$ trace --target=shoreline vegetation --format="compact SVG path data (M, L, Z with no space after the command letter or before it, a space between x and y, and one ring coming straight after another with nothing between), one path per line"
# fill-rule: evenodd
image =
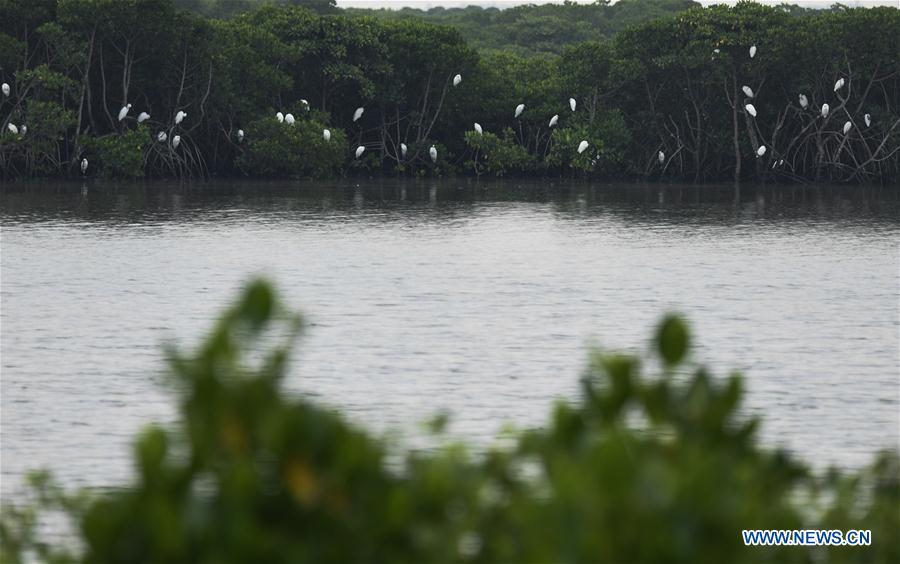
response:
M187 178L239 177L304 178L403 176L422 177L454 176L774 182L895 183L900 175L900 11L890 7L817 10L745 3L705 8L685 0L623 0L615 4L527 6L505 10L339 10L328 0L217 2L213 0L6 0L0 6L0 176L4 181L38 177Z
M544 428L511 432L504 445L478 455L463 443L448 443L429 451L406 451L304 398L292 398L281 389L293 344L302 329L301 319L283 308L269 284L256 280L224 314L194 353L168 349L169 373L179 416L176 425L147 427L134 441L134 475L129 483L101 490L68 493L45 473L33 474L31 497L3 505L0 515L0 562L459 562L897 562L900 558L900 473L896 451L881 453L870 467L857 472L816 472L789 453L758 445L759 418L741 416L742 376L715 377L690 357L692 338L684 320L668 314L658 326L646 359L593 350L581 381L580 400L556 403ZM871 531L871 546L743 546L743 529ZM50 537L40 523L61 513L72 521L72 542ZM438 440L448 420L437 416L429 425Z

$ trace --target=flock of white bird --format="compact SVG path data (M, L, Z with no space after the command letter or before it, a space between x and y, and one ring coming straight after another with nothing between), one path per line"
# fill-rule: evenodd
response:
M756 94L751 87L744 85L742 91L746 97L744 109L751 117L756 118L758 114L752 100L756 98ZM296 122L295 116L290 113L284 114L278 111L275 119L292 127ZM9 131L16 135L24 135L28 132L25 124L17 125L10 123L7 126ZM133 105L127 102L118 112L118 122L125 120ZM810 106L806 94L800 93L798 99L801 107L804 111ZM518 119L526 109L525 103L519 103L514 110L514 118ZM188 114L179 110L174 117L175 126L180 125ZM359 107L353 113L352 122L356 122L364 115L365 107ZM820 110L821 118L827 118L831 109L828 103L823 103ZM588 140L582 140L577 147L577 154L583 154L589 146ZM157 142L164 143L168 141L168 133L160 130L156 136ZM433 144L428 151L433 164L437 162L438 152ZM834 93L838 92L846 85L844 77L834 83ZM152 117L146 112L141 112L136 119L137 123L143 123ZM9 97L11 91L9 83L3 83L0 87L5 98ZM366 147L360 144L355 151L355 156L358 160L365 153ZM177 149L181 142L181 136L176 134L172 138L172 149ZM853 127L852 121L848 120L841 129L846 136ZM549 122L550 129L558 125L559 114L552 116ZM462 81L462 74L456 74L451 81L456 88ZM766 145L761 145L756 152L758 158L764 156L767 150ZM86 174L89 163L85 157L81 162L81 173ZM575 98L569 98L569 106L572 112L576 112L577 104ZM239 143L243 142L245 135L243 129L238 129L236 137ZM327 142L331 141L331 130L323 129L323 139ZM667 158L661 149L658 153L658 162L662 166ZM752 45L748 51L751 59L757 55L757 45ZM866 127L870 127L872 122L871 114L865 113L864 120ZM404 143L400 143L402 157L406 157L409 147ZM483 127L476 122L473 130L483 136ZM309 111L308 100L300 99L301 104ZM719 54L721 49L715 48L713 54ZM773 166L784 162L780 160L773 164Z
M753 118L757 118L757 111L753 103L748 100L745 103L744 110ZM798 96L798 101L802 109L805 110L809 108L809 98L801 92ZM828 103L823 103L820 109L820 114L823 119L828 117L831 108ZM741 89L748 99L755 99L755 93L749 86L743 85ZM837 93L845 86L846 82L843 77L836 81L833 88L833 92ZM849 134L853 126L852 120L847 120L841 129L844 135ZM767 151L766 145L762 145L756 150L757 158L764 156ZM863 116L866 127L870 127L872 122L871 114L867 113ZM757 50L756 44L750 47L749 54L751 59L756 56ZM773 168L784 163L783 158L773 163ZM660 151L660 164L664 159L664 155ZM718 53L718 48L713 52Z
M291 113L285 114L279 111L275 114L278 122L293 126L297 121ZM357 107L351 119L355 123L362 117L365 111L365 107ZM526 109L525 103L521 103L516 106L514 113L514 118L518 119ZM428 152L433 163L437 163L438 155L437 148L432 144ZM367 148L363 145L359 145L355 151L355 158L359 159L364 154ZM578 146L577 152L581 154L588 148L589 144L585 139ZM462 74L456 74L452 80L452 85L456 88L462 81ZM400 143L401 156L405 158L408 152L408 146L404 143ZM329 129L323 129L323 138L328 143L331 138L331 133ZM476 121L473 128L479 135L483 135L483 127ZM557 125L560 115L554 115L551 119L549 124L551 128ZM569 103L572 112L576 111L577 103L574 98L570 98ZM243 130L238 130L238 142L243 141L244 135ZM305 100L300 101L308 109L310 104Z
M756 118L758 114L753 102L747 101L744 106L746 111L751 117ZM756 94L750 86L744 85L741 90L749 100L756 99ZM277 115L279 122L283 122L294 125L294 117L288 113L285 117L280 111ZM526 109L525 103L519 103L514 110L514 118L518 119ZM577 154L583 154L591 144L586 140L582 140L577 147ZM806 110L809 104L807 96L801 93L799 97L799 102L802 109ZM358 107L353 114L353 122L359 121L364 112L364 107ZM436 163L438 155L436 148L433 144L428 151L432 161ZM827 118L831 107L825 102L821 108L821 118ZM834 84L834 93L839 91L845 86L845 79L841 78ZM657 157L660 166L664 165L666 158L665 151L659 150ZM756 151L757 158L763 157L766 153L768 148L762 144ZM559 114L554 114L549 121L549 127L552 128L558 125ZM356 159L360 158L366 150L365 146L359 145L355 152ZM462 82L461 74L456 74L451 82L455 88ZM849 133L852 128L852 122L848 120L844 125L842 130L845 135ZM751 45L748 56L752 59L756 56L758 49L756 45ZM475 121L473 129L478 135L483 135L483 127ZM576 112L577 102L574 98L569 98L569 105L572 112ZM872 120L870 114L866 113L863 118L867 127L871 126ZM401 153L404 158L407 152L407 146L401 142ZM330 131L326 129L323 133L326 141L330 141ZM713 54L719 54L721 49L715 48ZM784 160L780 160L772 165L783 164Z
M27 128L25 124L17 125L10 123L6 127L12 134L24 136L27 132ZM132 108L132 104L126 103L120 110L117 116L118 121L121 122L125 120ZM188 115L185 111L178 111L174 118L174 125L180 125ZM141 124L150 119L151 115L146 112L140 112L136 118L137 123ZM4 97L9 97L11 92L10 84L4 82L0 87ZM86 174L89 166L89 162L87 158L83 158L80 164L80 169L82 174ZM165 131L161 131L155 136L158 142L163 143L168 140L168 135ZM172 138L172 148L177 149L181 142L181 136L176 134ZM239 131L239 139L243 139L243 131Z

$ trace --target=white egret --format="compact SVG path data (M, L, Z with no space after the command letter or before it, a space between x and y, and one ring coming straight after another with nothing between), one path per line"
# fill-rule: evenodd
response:
M16 135L20 132L19 131L18 127L11 123L9 123L7 127L10 132L15 135Z
M830 110L830 106L826 103L822 105L821 110L821 114L824 119L828 116Z
M160 142L164 142L166 141L168 137L166 133L162 131L158 133L157 137L157 141Z
M658 153L658 161L660 165L664 164L665 160L665 154L661 149Z
M2 86L2 91L4 95L4 96L8 97L10 94L10 85L7 83L3 83Z
M456 74L453 79L453 86L455 87L459 85L461 83L462 79L461 74Z
M756 45L752 45L749 50L749 55L751 59L755 57L757 51L757 47Z
M483 130L481 125L480 124L476 122L475 124L474 122L474 129L479 135L483 134Z
M407 154L408 148L406 144L405 143L401 143L400 145L401 153L402 157L405 157Z
M745 108L748 114L749 114L753 117L757 117L757 112L753 104L747 104L746 103Z
M182 138L178 135L174 135L172 143L173 149L177 149L180 144Z
M800 95L799 93L799 102L802 108L805 109L807 108L809 103L806 95L801 93Z
M241 129L240 128L237 132L237 137L238 143L242 143L245 135L243 130Z
M295 119L293 115L294 114L289 113L285 115L285 123L291 126L295 125Z
M429 154L431 159L433 163L436 163L438 155L437 150L434 145L432 145L429 150Z
M175 124L177 125L181 123L188 114L187 113L183 111L178 111L175 117Z
M23 137L26 134L28 129L26 125L24 124L22 124L19 129L20 129L20 133Z
M741 87L745 95L750 98L754 98L754 92L749 86L745 85Z
M323 132L323 139L327 142L329 142L331 138L331 133L329 129L324 129Z
M525 108L525 105L520 103L516 108L514 117L517 118L521 115Z
M280 124L284 122L285 115L281 112L277 112L276 114L276 118Z
M569 105L571 109L572 112L576 111L577 102L576 101L574 98L570 98L569 101Z
M365 152L365 147L363 146L358 146L355 152L355 155L357 159Z
M85 175L89 165L87 158L83 158L80 165L80 169L82 174Z
M309 110L309 102L305 99L301 99L300 101L303 105L306 110Z
M714 54L718 54L720 53L720 49L719 48L715 48L713 51Z
M129 112L131 107L132 107L132 104L128 103L120 109L120 111L118 114L118 121L122 121L126 117Z
M549 123L549 127L553 127L557 125L559 117L558 113L552 117Z
M846 135L851 130L852 126L852 122L848 120L844 125L843 128L843 133Z
M353 115L353 122L355 122L360 119L364 112L364 108L362 107L358 107L355 111Z
M870 126L872 121L871 116L871 115L867 113L867 114L864 115L864 120L867 128L868 127Z
M845 82L844 78L839 78L834 85L834 92L836 92L842 88L845 84Z
M150 116L149 114L145 112L141 112L138 116L137 121L138 123L142 123L151 117Z
M756 152L758 158L763 156L766 152L767 149L765 145L761 145Z
M577 151L580 155L582 153L588 148L589 144L586 140L582 140L579 144L577 150Z

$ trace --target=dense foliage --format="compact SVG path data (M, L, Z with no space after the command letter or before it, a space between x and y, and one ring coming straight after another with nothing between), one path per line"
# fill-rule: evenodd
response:
M398 10L382 9L348 8L346 12L352 15L376 16L380 18L421 20L436 24L449 25L459 30L467 41L477 49L509 50L524 55L541 52L559 54L568 44L608 39L628 26L675 14L701 5L693 0L620 0L613 4L606 0L595 0L595 3L567 3L525 4L502 9L494 7L469 6L462 8L450 8L436 7L428 9L404 8Z
M338 10L328 1L263 6L227 19L212 19L176 8L172 0L0 0L0 81L10 86L10 95L0 95L0 167L3 177L77 176L84 158L88 175L139 176L402 174L532 175L693 179L893 181L900 175L900 11L896 8L803 10L744 2L735 6L687 7L679 1L629 0L613 4L524 7L494 13L485 34L510 48L479 50L456 27L432 24L440 17L363 16ZM600 39L636 14L655 15L660 11L676 14L626 27L609 39ZM588 25L594 35L569 21L573 16L590 23L596 16L620 23ZM485 139L473 138L474 122L483 128ZM549 40L526 35L547 28ZM520 39L503 39L501 27ZM273 121L277 113L290 116L282 123ZM560 27L572 34L552 35ZM118 112L131 103L123 120Z
M660 324L648 366L659 366L656 376L644 375L638 358L593 352L578 404L558 403L545 428L521 433L504 446L476 456L457 443L428 452L406 453L309 401L288 397L280 388L293 338L302 326L298 317L284 313L267 284L254 282L237 305L228 311L194 355L170 350L170 364L181 415L176 427L149 426L134 443L134 481L115 489L70 496L43 475L35 478L35 505L4 505L0 527L0 559L15 564L35 557L44 562L449 562L897 562L900 558L900 480L897 453L884 454L872 468L857 475L817 477L787 453L760 448L755 437L759 420L740 417L741 377L715 378L689 360L690 336L683 321L672 315ZM872 545L859 547L744 547L741 529L870 529ZM73 547L42 540L40 510L59 509L74 519L81 543Z
M174 0L176 6L180 9L190 10L208 17L219 18L229 18L239 14L257 9L265 5L292 6L301 6L315 11L319 13L333 13L337 11L335 0Z

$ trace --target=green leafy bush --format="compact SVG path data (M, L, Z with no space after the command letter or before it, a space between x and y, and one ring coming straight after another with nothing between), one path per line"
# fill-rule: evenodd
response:
M587 172L594 170L598 157L604 146L602 139L593 135L587 126L582 125L578 126L558 128L552 132L549 152L546 160L549 167L556 168L563 170L568 169L580 170ZM589 145L583 153L578 153L577 149L582 140L588 141Z
M302 109L296 113L297 121L292 125L281 123L273 117L267 117L252 122L246 126L243 152L237 160L237 165L245 174L253 176L284 177L323 177L337 173L344 161L347 144L344 132L338 129L332 128L330 141L325 141L323 135L324 125L317 121L308 120L300 113Z
M511 128L505 128L502 138L493 133L487 132L480 134L474 131L466 131L465 136L465 142L475 153L472 160L467 164L467 168L474 169L477 174L487 173L496 176L504 176L510 174L522 174L536 168L537 164L536 158L532 157L525 148L518 144Z
M144 150L150 142L150 137L147 128L142 125L135 129L127 131L121 134L111 134L100 137L87 137L82 140L89 159L96 165L102 176L117 178L138 178L144 176L143 161Z
M582 399L576 404L558 403L546 427L521 433L510 447L472 456L461 444L397 457L398 449L303 398L290 398L280 389L293 339L301 329L301 319L284 311L268 285L256 281L226 314L194 355L170 350L170 365L178 393L180 423L169 429L150 427L135 441L135 476L129 485L80 497L68 495L42 475L36 481L37 507L4 504L0 532L3 561L23 563L28 555L55 562L481 562L900 562L900 491L897 453L883 455L871 469L846 478L835 472L821 480L786 453L762 448L755 442L758 420L737 415L742 393L740 376L717 380L690 361L690 336L682 319L667 317L655 337L656 356L646 364L664 366L658 376L643 375L639 358L594 352L582 381ZM741 528L773 529L848 528L872 530L872 546L819 548L742 546ZM83 543L70 551L41 540L37 510L58 507L73 517Z

